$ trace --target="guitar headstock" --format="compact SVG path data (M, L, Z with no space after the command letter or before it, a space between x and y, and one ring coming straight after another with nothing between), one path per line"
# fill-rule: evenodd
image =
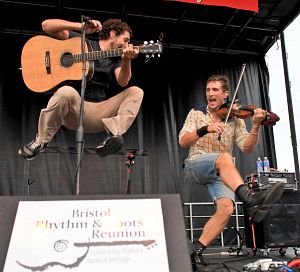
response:
M162 53L163 47L161 42L157 41L157 42L152 41L148 42L146 40L143 45L139 47L139 52L143 54L146 54L146 61L147 61L151 58L152 58L157 54L158 57L160 57L160 53Z

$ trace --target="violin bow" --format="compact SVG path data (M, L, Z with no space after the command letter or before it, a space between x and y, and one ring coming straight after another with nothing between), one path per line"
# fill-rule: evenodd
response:
M233 105L235 102L235 100L237 93L238 90L244 73L246 66L245 62L242 66L242 68L239 78L232 100L230 104L230 106L226 115L224 123L226 125L228 121ZM219 134L219 136L218 140L222 139L221 138L221 134Z

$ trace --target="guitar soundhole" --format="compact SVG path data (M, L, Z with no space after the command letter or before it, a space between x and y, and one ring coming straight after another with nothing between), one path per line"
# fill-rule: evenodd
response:
M61 63L63 67L67 68L71 67L74 63L74 59L72 54L68 52L64 53L61 57Z

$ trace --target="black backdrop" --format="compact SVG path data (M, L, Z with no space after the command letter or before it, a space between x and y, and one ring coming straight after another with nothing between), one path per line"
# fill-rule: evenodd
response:
M138 117L125 135L125 148L134 148L139 150L131 170L132 193L180 193L183 177L182 161L188 151L180 148L178 144L178 135L187 114L192 107L196 107L205 102L205 82L208 76L217 73L225 74L230 78L233 92L237 83L243 62L247 64L237 97L241 100L242 104L253 104L270 110L268 93L269 77L267 68L263 57L203 52L189 49L177 49L165 48L160 58L156 57L147 62L144 61L144 56L140 55L133 63L133 77L131 83L139 86L145 91L144 99ZM45 107L50 94L34 93L27 89L23 82L20 69L21 49L30 36L18 34L8 34L0 33L2 44L0 78L0 191L0 195L52 195L73 194L76 163L76 133L62 128L50 144L47 152L38 156L34 161L27 162L16 154L20 146L32 140L36 134L38 117L41 108ZM107 135L103 134L85 134L85 152L82 161L80 179L80 194L126 194L128 176L126 161L126 155L114 155L99 159L93 149ZM271 127L264 127L260 136L260 143L251 155L243 155L235 149L236 163L243 177L255 171L255 162L258 156L269 156L272 166L276 167L276 159L273 138L273 131ZM196 189L191 200L200 202L209 200L200 187ZM245 121L249 126L249 120Z

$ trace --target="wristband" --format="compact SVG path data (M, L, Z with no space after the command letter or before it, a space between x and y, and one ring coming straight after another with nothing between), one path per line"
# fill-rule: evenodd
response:
M208 126L204 126L196 130L197 135L201 138L202 137L208 133Z

